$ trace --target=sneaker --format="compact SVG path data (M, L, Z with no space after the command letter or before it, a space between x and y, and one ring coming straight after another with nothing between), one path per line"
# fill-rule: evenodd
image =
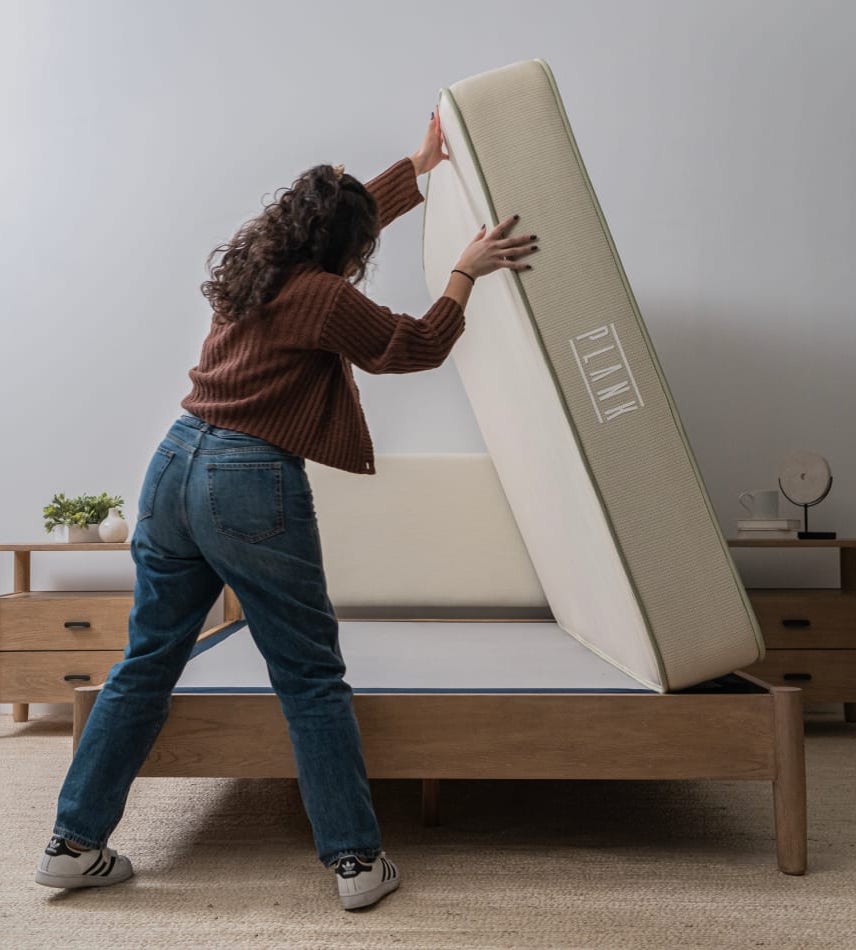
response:
M396 865L385 856L385 852L381 852L371 863L355 855L345 855L339 858L334 867L341 901L346 911L368 906L375 903L388 893L398 888L401 880Z
M70 848L63 837L53 836L46 848L35 874L36 882L50 887L71 888L111 885L126 880L134 874L129 858L118 854L114 849L106 848L77 851Z

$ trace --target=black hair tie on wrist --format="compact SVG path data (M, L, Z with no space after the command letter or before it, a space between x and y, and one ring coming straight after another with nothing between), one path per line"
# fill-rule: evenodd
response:
M474 285L476 279L469 274L459 269L453 269L450 273L457 273L461 274L469 279Z

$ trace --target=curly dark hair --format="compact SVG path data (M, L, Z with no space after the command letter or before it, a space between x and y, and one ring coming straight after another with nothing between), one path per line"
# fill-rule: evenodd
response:
M236 321L275 297L293 265L303 262L317 263L326 271L344 276L349 268L354 268L353 282L357 283L364 278L367 266L377 247L380 232L377 204L370 192L354 177L346 173L339 175L332 165L322 164L310 168L297 178L290 188L278 189L260 214L243 225L229 242L213 249L206 262L211 279L201 285L202 293L209 299L218 320ZM214 263L216 256L223 254L218 263Z

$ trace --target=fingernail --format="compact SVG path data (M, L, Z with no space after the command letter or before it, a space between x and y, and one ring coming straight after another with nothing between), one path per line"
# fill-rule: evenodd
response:
M484 229L485 228L485 224L484 223L481 227L481 229Z
M538 246L539 245L534 245L532 248L533 251L537 251L539 249Z
M431 116L432 121L434 117L434 112L432 111Z
M530 236L530 240L535 240L537 239L537 235L534 235L534 234Z
M519 220L519 214L515 214L514 217L515 220Z
M532 266L533 265L528 265L527 264L526 269L529 270L533 269Z

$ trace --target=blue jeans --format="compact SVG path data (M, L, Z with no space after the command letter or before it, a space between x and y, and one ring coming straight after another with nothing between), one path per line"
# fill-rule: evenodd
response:
M299 787L320 861L328 867L345 852L373 859L382 847L366 774L359 732L338 640L338 621L328 596L315 510L304 459L253 436L210 425L190 414L175 421L154 453L144 478L131 552L136 568L134 603L129 619L129 642L122 661L113 667L91 712L59 796L55 833L92 848L103 847L122 816L129 789L168 715L172 691L190 655L206 617L226 583L236 592L286 718L297 765Z

